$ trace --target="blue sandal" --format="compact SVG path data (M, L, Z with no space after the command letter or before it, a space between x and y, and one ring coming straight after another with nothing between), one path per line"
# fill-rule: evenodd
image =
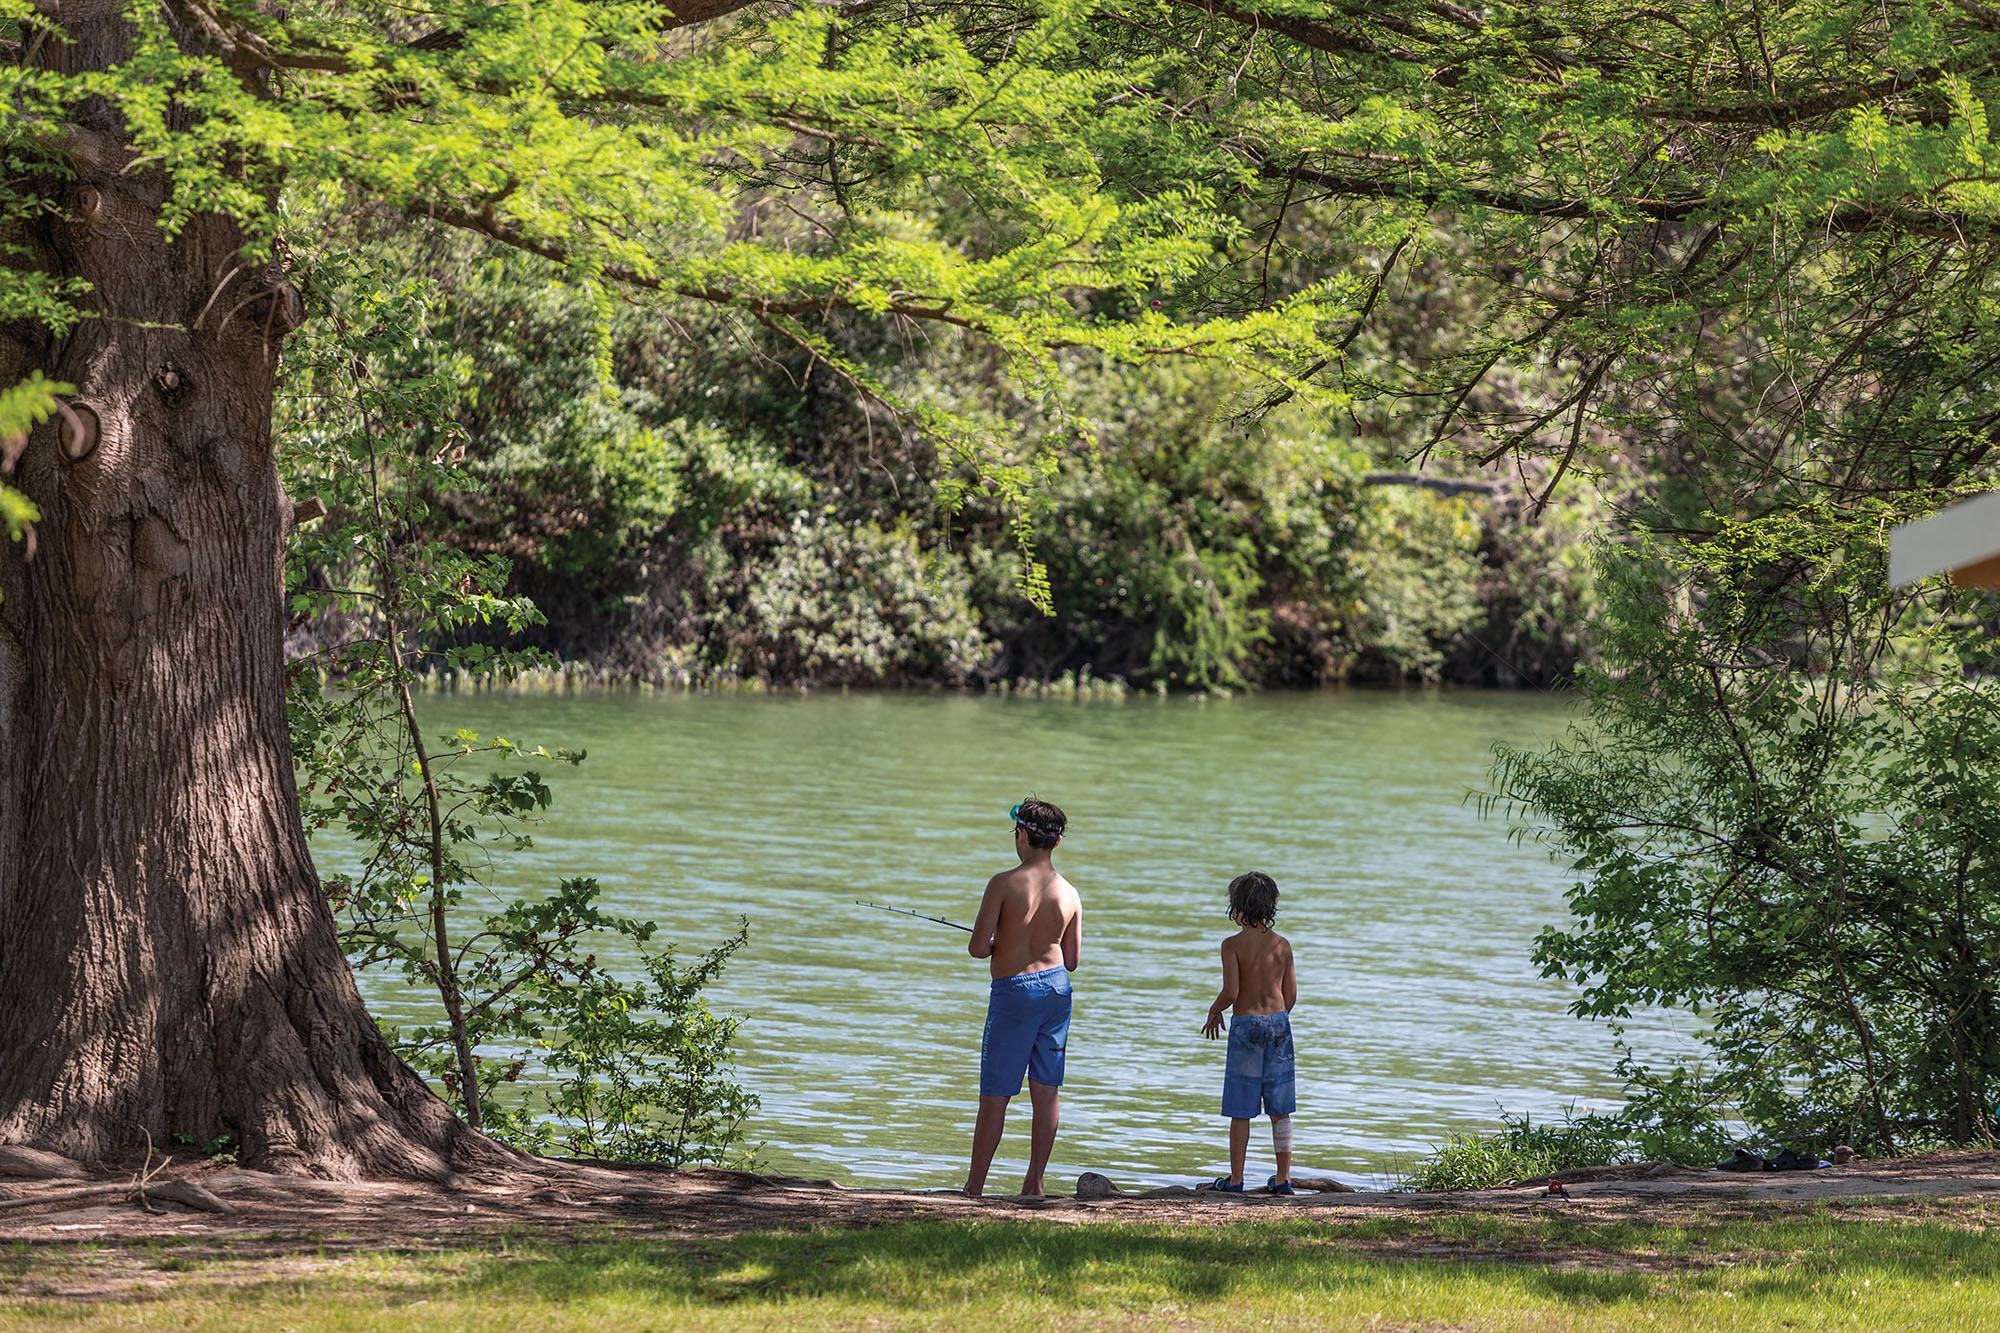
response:
M1292 1182L1288 1180L1280 1184L1275 1174L1268 1178L1266 1188L1268 1192L1277 1195L1287 1196L1294 1195L1296 1191Z
M1228 1176L1223 1176L1217 1178L1209 1184L1208 1188L1215 1191L1240 1194L1245 1192L1245 1185L1241 1182L1232 1182Z

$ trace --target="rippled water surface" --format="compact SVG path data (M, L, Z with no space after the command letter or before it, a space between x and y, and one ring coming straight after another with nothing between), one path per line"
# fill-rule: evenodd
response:
M923 694L726 697L431 698L425 723L590 751L581 769L550 772L557 803L534 851L506 862L498 889L520 893L577 873L599 877L610 909L659 920L665 939L696 947L748 915L752 939L712 999L742 1016L742 1081L763 1100L751 1130L770 1166L861 1183L955 1185L969 1141L987 976L958 931L852 906L863 897L969 921L987 875L1012 864L1008 806L1030 790L1062 804L1072 825L1057 862L1083 894L1086 927L1054 1174L1100 1169L1123 1181L1187 1181L1227 1162L1219 1102L1222 1049L1198 1033L1217 986L1227 880L1253 867L1274 875L1300 968L1298 1163L1379 1184L1452 1130L1491 1127L1497 1106L1542 1114L1616 1095L1609 1034L1566 1016L1569 989L1539 976L1526 955L1538 928L1561 917L1566 874L1480 816L1466 795L1483 784L1491 745L1553 735L1567 718L1562 704L1538 695L1339 693L1084 703ZM1026 1097L1018 1101L996 1170L1017 1174L1025 1153ZM1634 1032L1643 1050L1676 1040L1663 1023ZM1261 1126L1252 1140L1252 1171L1268 1170L1268 1138ZM370 1000L394 1014L398 995L378 978Z

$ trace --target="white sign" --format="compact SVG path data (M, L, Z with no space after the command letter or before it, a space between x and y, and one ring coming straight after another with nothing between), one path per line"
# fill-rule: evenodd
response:
M1891 531L1889 575L1891 586L1902 586L1935 574L1961 569L2000 556L2000 491L1956 503L1928 518L1898 526Z

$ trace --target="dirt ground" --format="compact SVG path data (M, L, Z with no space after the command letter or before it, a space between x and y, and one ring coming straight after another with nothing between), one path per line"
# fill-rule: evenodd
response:
M77 1240L109 1244L171 1238L228 1242L230 1250L296 1248L305 1240L321 1253L396 1248L437 1249L503 1233L528 1233L547 1241L569 1236L723 1237L751 1230L868 1226L916 1218L1040 1218L1061 1224L1104 1221L1216 1224L1251 1217L1354 1215L1369 1211L1509 1214L1557 1207L1606 1220L1665 1221L1744 1210L1779 1212L1817 1200L1846 1199L1891 1212L1921 1212L1925 1200L1983 1195L2000 1201L2000 1152L1947 1153L1793 1173L1738 1174L1655 1166L1601 1168L1564 1174L1568 1199L1548 1197L1545 1184L1460 1193L1340 1193L1233 1196L1175 1188L1106 1199L990 1197L973 1201L951 1193L843 1188L824 1181L715 1170L676 1172L551 1162L541 1176L492 1181L339 1183L270 1175L200 1160L173 1163L151 1174L143 1201L135 1174L86 1180L0 1179L0 1242L23 1248ZM156 1196L170 1181L193 1182L209 1193L200 1208Z

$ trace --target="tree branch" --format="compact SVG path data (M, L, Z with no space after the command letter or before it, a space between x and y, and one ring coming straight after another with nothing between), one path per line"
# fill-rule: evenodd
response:
M1294 178L1345 197L1386 199L1435 205L1445 201L1447 195L1498 211L1556 220L1593 217L1592 199L1561 199L1467 184L1448 186L1338 174L1307 167L1281 168L1265 163L1259 165L1263 174L1274 179ZM1620 200L1620 205L1658 221L1683 221L1714 208L1713 200L1702 197Z
M831 295L812 299L775 299L711 286L697 287L667 282L624 265L606 264L598 270L606 279L627 286L677 295L718 305L741 309L759 317L793 317L859 308L849 298ZM441 222L561 264L573 263L577 256L570 249L530 236L495 217L489 209L477 212L432 200L416 200L405 206L406 215ZM875 313L890 314L978 331L983 329L977 321L949 313L950 300L936 306L893 301Z
M1339 29L1296 16L1257 13L1236 8L1219 0L1179 0L1187 7L1204 11L1241 25L1278 34L1313 49L1329 53L1371 55L1407 62L1417 62L1420 58L1415 53L1379 43L1364 33Z
M1296 178L1343 197L1394 200L1434 206L1463 201L1499 212L1551 220L1575 220L1593 217L1593 204L1626 209L1655 221L1676 222L1725 214L1733 205L1712 195L1665 198L1618 198L1614 197L1563 199L1469 184L1442 185L1345 175L1302 166L1287 169L1260 161L1260 172L1270 179ZM1959 213L1855 204L1836 206L1811 223L1815 230L1830 234L1855 234L1886 231L1964 241L2000 238L2000 222Z
M1668 103L1647 107L1647 114L1657 119L1708 124L1767 125L1780 128L1874 102L1929 85L1949 76L1991 73L1997 65L1991 58L1967 62L1963 68L1929 67L1912 72L1895 74L1874 82L1791 99L1763 101L1739 105L1678 107ZM1910 118L1926 124L1949 123L1948 112L1919 112Z

